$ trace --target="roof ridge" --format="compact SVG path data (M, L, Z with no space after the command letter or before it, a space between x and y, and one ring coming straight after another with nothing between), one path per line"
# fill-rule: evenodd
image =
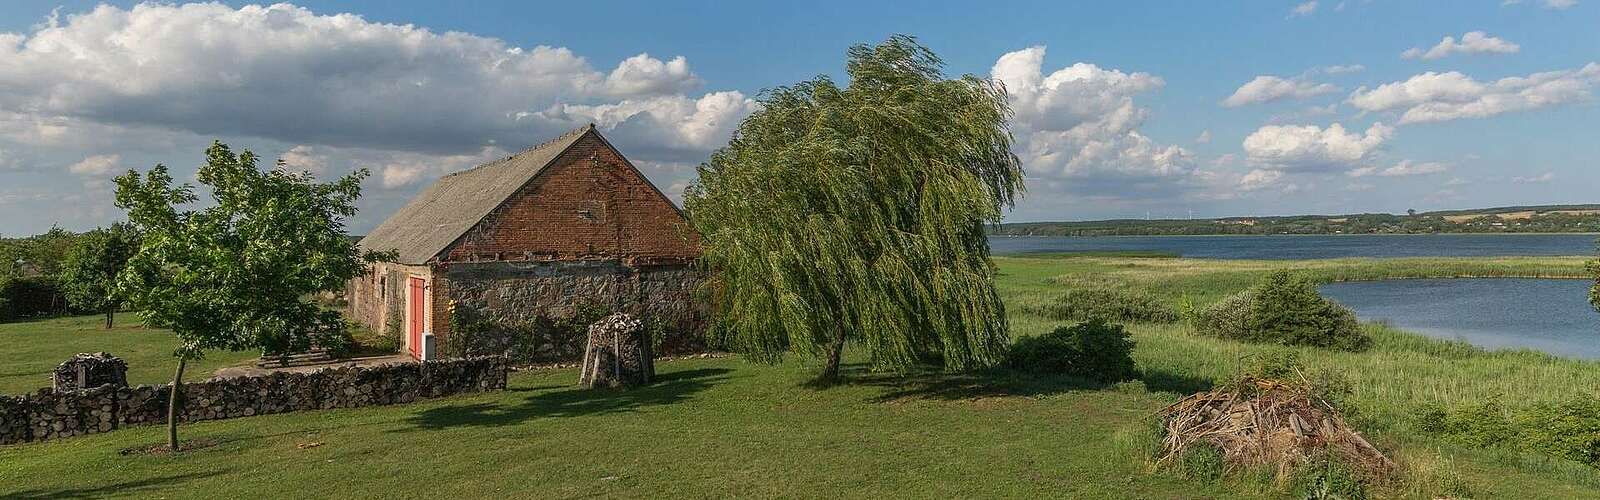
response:
M535 151L540 150L558 143L572 139L589 131L596 129L596 125L592 122L585 125L566 132L554 138L533 146L527 147L508 156L483 163L467 169L447 174L443 177L449 177L474 171L488 166L502 163L524 154Z

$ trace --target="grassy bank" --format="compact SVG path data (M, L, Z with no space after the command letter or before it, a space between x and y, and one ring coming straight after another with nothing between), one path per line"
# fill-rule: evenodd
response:
M1174 303L1186 296L1198 304L1208 304L1245 288L1274 269L1294 269L1322 282L1417 278L1497 277L1502 278L1590 278L1584 271L1585 257L1533 257L1391 258L1387 259L1353 258L1310 260L1225 260L1152 257L1141 253L1128 256L1114 254L1078 255L1050 255L994 258L1000 269L999 287L1008 306L1034 306L1057 297L1066 286L1086 281L1113 282L1147 290ZM1024 328L1022 334L1036 333L1041 330Z
M663 362L660 384L631 392L575 391L573 369L516 373L507 391L398 406L269 416L186 425L185 436L218 438L220 445L175 457L119 455L118 449L160 441L162 429L151 427L0 449L0 497L192 496L423 497L729 496L752 497L894 497L1280 498L1286 490L1254 475L1202 481L1148 468L1149 416L1168 403L1230 375L1250 356L1270 348L1193 335L1186 325L1133 324L1141 380L1108 387L1088 386L1069 380L992 374L891 377L860 372L859 358L847 386L818 391L803 386L818 367L797 360L777 366L752 365L736 358ZM1422 435L1411 427L1418 404L1469 401L1499 395L1511 405L1558 399L1600 386L1600 363L1559 359L1532 352L1491 352L1369 325L1377 345L1363 354L1301 349L1306 365L1339 370L1354 382L1355 422L1408 470L1408 482L1379 491L1382 495L1418 498L1465 492L1476 498L1576 498L1600 496L1600 479L1590 467L1524 453L1460 448ZM1034 335L1060 324L1021 311L1020 303L1050 300L1073 282L1110 280L1151 290L1172 303L1186 296L1203 304L1247 285L1262 273L1281 266L1307 269L1323 279L1473 275L1561 276L1581 269L1582 258L1345 260L1292 262L1220 261L1101 256L1089 258L1000 258L1001 284L1017 335ZM0 337L26 334L45 336L46 323L0 325ZM11 363L16 343L0 344L0 360ZM32 355L55 360L73 349Z
M118 315L118 326L109 330L103 328L104 317L94 316L69 317L22 323L0 324L0 394L21 394L49 386L52 370L75 353L105 351L124 359L129 364L128 377L130 384L170 383L176 364L173 352L177 345L176 339L168 330L144 328L132 314ZM258 353L209 352L205 359L191 362L186 372L185 380L202 380L209 377L216 369L256 357Z

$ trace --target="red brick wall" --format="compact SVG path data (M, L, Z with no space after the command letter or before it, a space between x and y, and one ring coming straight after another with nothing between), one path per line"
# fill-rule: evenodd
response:
M644 177L629 167L621 156L591 131L551 164L531 185L514 195L444 252L444 262L485 261L617 259L630 264L687 262L698 256L698 238L669 200L658 194Z

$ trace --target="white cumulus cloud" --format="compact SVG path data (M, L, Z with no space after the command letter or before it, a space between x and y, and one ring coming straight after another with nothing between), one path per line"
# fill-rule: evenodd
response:
M1483 30L1464 33L1459 41L1450 36L1446 36L1436 45L1427 49L1416 47L1407 50L1402 53L1402 58L1431 60L1445 57L1455 54L1508 54L1517 53L1520 49L1519 45L1500 38L1487 35Z
M1312 0L1296 5L1290 12L1289 17L1302 17L1309 16L1315 12L1318 6L1318 1Z
M1043 65L1046 47L1038 46L1001 55L991 70L991 77L1005 84L1015 114L1012 124L1017 137L1016 150L1030 175L1053 180L1069 180L1068 186L1161 189L1187 182L1196 174L1193 155L1180 146L1159 144L1138 130L1149 112L1135 105L1133 96L1163 87L1165 81L1153 75L1137 72L1129 73L1080 62L1046 74ZM1115 189L1104 189L1100 192L1128 192Z
M1260 75L1242 85L1231 95L1222 102L1224 106L1233 107L1270 102L1289 98L1302 99L1338 92L1340 89L1332 84L1311 82L1300 78L1290 79L1269 75Z
M1339 122L1324 128L1314 125L1264 125L1244 139L1243 148L1250 162L1272 169L1290 171L1324 171L1353 169L1368 159L1394 135L1394 128L1379 122L1372 125L1363 133L1346 130Z
M92 177L102 177L118 170L121 162L120 154L103 154L91 156L68 166L68 171L77 175Z
M1402 110L1401 124L1488 117L1505 113L1587 101L1592 97L1590 90L1600 79L1600 63L1592 62L1579 69L1536 73L1523 77L1509 77L1491 82L1480 82L1459 72L1426 72L1402 81L1383 84L1375 88L1360 87L1346 101L1360 110L1371 112Z
M498 39L457 32L436 32L418 26L374 22L352 14L321 15L291 4L234 8L216 3L173 5L148 3L125 9L107 5L36 26L31 33L0 35L0 109L29 110L41 120L78 119L122 126L153 126L202 134L258 137L291 143L443 153L472 152L489 143L514 147L534 143L582 124L583 116L545 113L556 106L655 103L648 118L701 134L727 132L725 116L674 103L693 102L704 98L687 94L702 84L683 57L661 60L644 53L625 59L606 73L566 47L516 47ZM664 150L704 148L708 139L692 145L644 141L678 141L680 135L624 137L621 142ZM749 102L736 93L713 98L735 100L734 108L749 110ZM610 123L621 129L628 119Z
M1425 175L1445 172L1448 168L1445 164L1436 162L1415 162L1411 160L1403 160L1394 165L1386 168L1381 168L1370 166L1358 168L1350 171L1348 175L1352 177L1363 177L1373 175L1387 177L1396 177Z

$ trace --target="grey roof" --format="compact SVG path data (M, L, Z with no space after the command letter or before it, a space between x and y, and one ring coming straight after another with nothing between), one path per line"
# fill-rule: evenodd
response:
M397 262L404 264L423 264L444 250L534 177L594 126L590 124L506 158L442 177L418 194L406 205L364 237L359 244L364 250L381 251L397 250L399 255Z

